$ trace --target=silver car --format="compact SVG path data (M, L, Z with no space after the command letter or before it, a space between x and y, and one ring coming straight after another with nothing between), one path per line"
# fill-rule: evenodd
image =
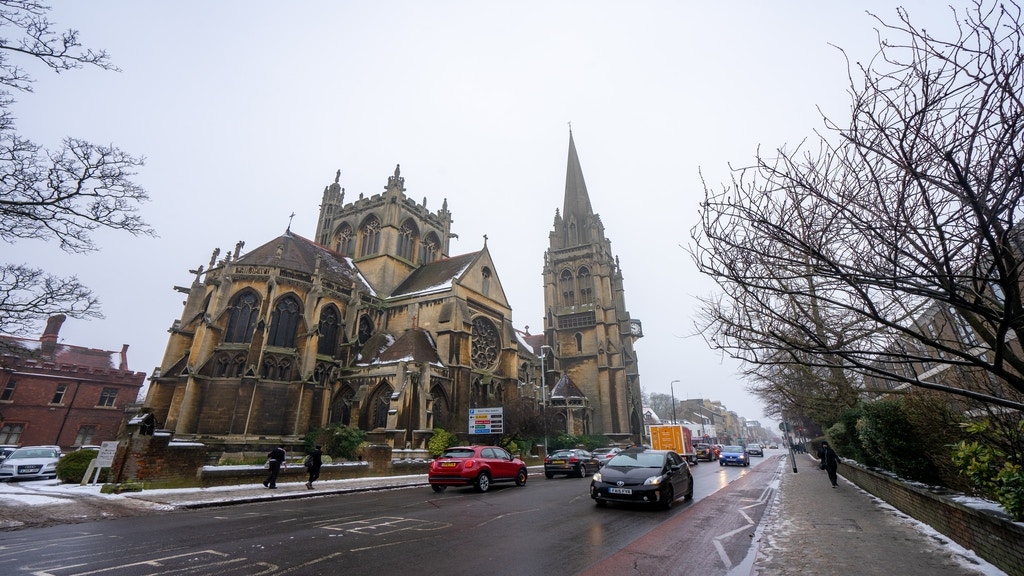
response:
M60 458L60 450L52 446L30 446L16 449L0 463L0 481L47 478L56 479L56 467Z

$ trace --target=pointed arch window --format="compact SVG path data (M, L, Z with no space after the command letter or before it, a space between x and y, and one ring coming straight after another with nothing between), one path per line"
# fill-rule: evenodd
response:
M247 343L251 342L258 316L259 300L258 296L252 291L244 291L234 298L230 307L230 316L224 341L231 343Z
M334 245L335 250L343 256L351 257L353 252L354 240L355 235L352 226L347 223L343 223L339 229L335 236Z
M379 219L375 216L370 216L364 222L360 230L360 237L359 257L377 254L379 250L381 231L381 224Z
M573 276L571 271L567 269L561 273L559 280L559 290L561 295L562 305L567 307L575 305L575 297Z
M576 349L577 353L582 353L583 351L582 334L578 332L574 335L576 345Z
M484 267L481 271L482 281L482 294L489 295L489 291L490 279L492 274L490 269L488 267Z
M295 339L300 319L300 302L292 295L287 295L279 300L272 313L270 331L267 342L269 346L285 347L290 348L295 347Z
M579 302L582 304L588 304L593 302L593 279L588 268L583 266L579 271L577 277L577 284L579 295Z
M322 310L319 321L318 329L319 335L318 350L318 354L332 356L337 352L338 338L340 330L339 312L335 306L329 305Z
M357 337L360 345L365 344L373 334L374 327L368 316L364 315L360 317Z
M401 226L399 232L397 252L397 256L406 260L412 261L416 253L416 246L419 236L418 228L412 220L406 220Z
M387 428L388 420L388 413L390 409L390 402L393 391L390 385L383 383L376 389L370 404L370 428Z
M355 391L347 386L335 399L332 403L332 409L331 419L332 423L340 423L346 426L352 425L352 410L354 402Z
M437 259L439 250L440 243L438 237L434 232L429 232L424 238L419 247L419 253L418 264L425 264L433 261Z

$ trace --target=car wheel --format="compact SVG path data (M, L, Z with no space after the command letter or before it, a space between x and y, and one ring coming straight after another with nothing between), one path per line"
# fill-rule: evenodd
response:
M661 504L661 506L665 511L671 508L675 499L674 490L671 484L669 484L664 495L664 499Z
M444 492L447 486L441 485L432 484L431 487L434 492L439 493Z
M479 492L486 492L490 487L490 483L491 479L488 473L482 472L477 478L475 484L475 489Z
M586 477L588 473L586 466L584 464L580 464L578 472L579 477L582 478Z
M688 491L684 496L684 501L688 501L692 500L694 492L694 483L692 478L691 476L689 489Z
M516 486L520 486L520 487L525 485L528 477L526 469L520 469L516 477L515 482Z
M554 475L553 473L545 472L545 476L547 479L551 479L555 476Z

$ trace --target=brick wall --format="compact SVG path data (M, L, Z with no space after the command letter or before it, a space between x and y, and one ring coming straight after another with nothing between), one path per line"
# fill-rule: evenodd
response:
M840 466L839 473L863 489L888 503L902 512L928 525L1007 573L1016 576L1024 576L1024 523L1015 523L993 511L978 510L963 505L946 496L919 486L905 484L892 477L843 462Z

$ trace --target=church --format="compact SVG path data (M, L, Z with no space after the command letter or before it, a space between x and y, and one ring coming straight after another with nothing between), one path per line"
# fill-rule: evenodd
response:
M198 439L228 452L277 443L297 444L306 432L337 423L365 430L368 441L396 448L424 449L436 426L474 442L469 423L470 410L503 408L509 418L525 405L548 414L552 433L604 435L616 443L638 443L644 427L635 341L642 336L640 322L631 319L625 307L622 273L598 215L593 212L571 131L562 210L556 210L543 265L545 314L543 334L529 335L514 328L511 308L485 240L479 251L458 255L449 254L452 218L446 199L435 212L409 198L399 165L380 193L346 202L340 171L323 191L317 227L311 239L290 231L247 252L242 241L225 254L215 249L206 266L196 268L191 286L175 288L187 295L181 317L173 323L161 367L152 376L143 408L159 427L179 439Z

